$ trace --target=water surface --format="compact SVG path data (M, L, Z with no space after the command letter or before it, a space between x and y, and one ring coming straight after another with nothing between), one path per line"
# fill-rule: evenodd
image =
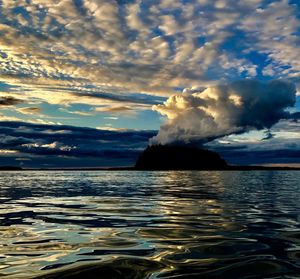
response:
M198 171L150 172L118 171L79 172L71 171L30 171L26 172L0 172L0 278L186 278L300 278L300 171Z

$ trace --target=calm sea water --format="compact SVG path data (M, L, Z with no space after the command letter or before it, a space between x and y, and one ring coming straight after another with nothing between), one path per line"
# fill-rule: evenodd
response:
M28 172L0 172L0 278L188 278L300 278L300 171L261 171L249 172L229 171L141 172L111 171L85 172L59 171L55 172L32 171Z

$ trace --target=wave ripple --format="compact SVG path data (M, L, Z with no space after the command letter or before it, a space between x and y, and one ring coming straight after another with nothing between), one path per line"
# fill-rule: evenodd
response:
M111 171L88 172L60 171L32 171L28 172L0 172L0 278L30 278L111 278L299 278L300 272L300 171L258 171L254 172L232 171L185 171L155 172Z

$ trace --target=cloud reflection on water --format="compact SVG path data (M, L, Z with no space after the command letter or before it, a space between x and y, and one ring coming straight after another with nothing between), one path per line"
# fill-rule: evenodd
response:
M253 275L256 268L264 275L298 274L300 270L298 249L300 225L299 220L299 206L300 190L298 184L298 172L194 172L28 172L2 173L0 195L3 199L0 209L1 226L0 231L0 275L9 278L27 278L50 273L45 278L77 278L70 275L79 271L81 276L105 274L114 278L126 274L132 278L186 276L208 276L215 278L237 274L244 276ZM15 183L5 184L12 174L15 178Z

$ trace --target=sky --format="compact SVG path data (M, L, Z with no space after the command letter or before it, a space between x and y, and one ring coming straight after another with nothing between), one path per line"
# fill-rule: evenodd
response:
M296 165L300 163L300 1L294 0L90 0L0 0L0 165L14 165L31 168L44 167L73 167L126 166L134 164L139 153L149 144L165 144L172 143L197 144L217 151L231 164L263 164Z

